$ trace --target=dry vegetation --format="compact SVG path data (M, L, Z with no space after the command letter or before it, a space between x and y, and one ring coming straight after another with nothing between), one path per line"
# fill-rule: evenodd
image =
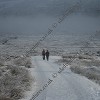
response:
M25 58L24 57L21 57L17 58L15 61L14 59L14 64L20 66L24 66L28 68L31 68L31 59L29 57Z
M100 61L99 57L95 56L83 55L77 55L69 54L66 56L61 57L64 59L60 60L60 62L64 62L70 64L70 69L74 72L82 75L85 76L90 79L94 81L99 84L100 84ZM70 60L75 59L72 61Z
M4 59L4 56L3 58L3 60L1 56L0 63L0 100L17 100L23 97L24 96L24 92L30 89L30 86L33 79L31 77L28 71L28 68L32 67L31 66L31 62L29 56L28 58L20 57L15 58L17 59L9 60L6 61L5 59L7 58ZM11 63L8 63L9 62Z

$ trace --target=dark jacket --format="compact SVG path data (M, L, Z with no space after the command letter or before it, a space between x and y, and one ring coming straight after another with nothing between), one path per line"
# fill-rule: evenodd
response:
M42 54L44 57L45 55L45 51L43 49Z
M49 51L47 51L46 54L46 56L49 56Z

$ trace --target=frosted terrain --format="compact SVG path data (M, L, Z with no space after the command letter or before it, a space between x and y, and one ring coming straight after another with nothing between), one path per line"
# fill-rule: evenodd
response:
M6 97L6 96L19 99L16 97L16 91L10 95L10 88L13 81L17 84L16 87L22 87L23 92L27 90L25 88L27 84L29 85L28 92L25 92L25 96L22 100L29 100L36 91L42 87L47 81L47 79L51 76L53 72L57 72L64 62L65 64L69 59L67 54L74 54L78 53L79 55L82 54L82 57L75 58L72 64L72 66L69 64L65 70L56 78L51 86L40 94L35 100L67 100L65 99L72 100L100 100L100 86L94 82L86 78L87 76L85 68L89 69L86 71L92 74L91 75L95 72L95 73L98 77L100 83L100 74L98 74L100 71L99 65L100 66L100 28L100 0L0 0L0 79L4 74L5 79L7 74L9 77L9 81L7 81L12 83L8 85L9 93L5 95L6 87L2 88L3 83L0 81L2 83L1 87L4 92L0 92L0 97ZM38 47L36 47L35 52L31 52L31 56L27 60L23 55L28 51L36 44L38 40L48 32L48 28L50 28L53 23L57 22L58 19L68 8L77 3L77 1L80 5L80 8L68 16L66 18L44 41L40 43ZM43 61L40 55L43 48L45 49L49 49L51 57L49 62ZM16 81L18 80L19 76L15 73L16 71L20 72L20 68L26 71L21 72L19 84ZM85 76L83 76L73 73L78 71L77 70L72 72L70 68L71 66L73 71L77 68L77 69L84 72L80 73ZM8 68L14 69L13 73L16 75L12 76L12 75ZM24 79L25 85L21 84L26 73L27 77ZM87 56L84 59L84 55L88 55L90 57L95 59L88 59ZM62 55L66 56L65 62L61 57ZM32 78L28 78L29 73L31 74ZM18 70L13 68L17 66L18 66ZM94 61L94 66L90 64ZM20 99L23 96L19 94ZM10 77L14 77L15 81L11 78ZM79 50L83 48L83 51ZM55 61L59 63L57 65ZM19 89L18 89L17 93L19 93ZM9 73L6 74L7 70ZM98 54L97 56L97 52L99 52ZM29 84L32 83L34 84Z

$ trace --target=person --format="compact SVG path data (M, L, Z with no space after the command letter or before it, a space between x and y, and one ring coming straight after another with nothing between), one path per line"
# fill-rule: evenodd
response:
M45 50L43 48L42 55L44 61L45 59Z
M46 58L48 62L49 59L49 51L47 49L46 54Z

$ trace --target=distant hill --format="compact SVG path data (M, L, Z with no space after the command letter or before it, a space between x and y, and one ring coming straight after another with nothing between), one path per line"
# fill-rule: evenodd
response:
M0 0L0 16L6 16L10 15L19 16L34 16L38 14L44 14L54 16L52 15L57 15L62 13L69 7L74 4L78 2L81 2L82 9L81 7L80 12L96 13L100 13L100 0Z

